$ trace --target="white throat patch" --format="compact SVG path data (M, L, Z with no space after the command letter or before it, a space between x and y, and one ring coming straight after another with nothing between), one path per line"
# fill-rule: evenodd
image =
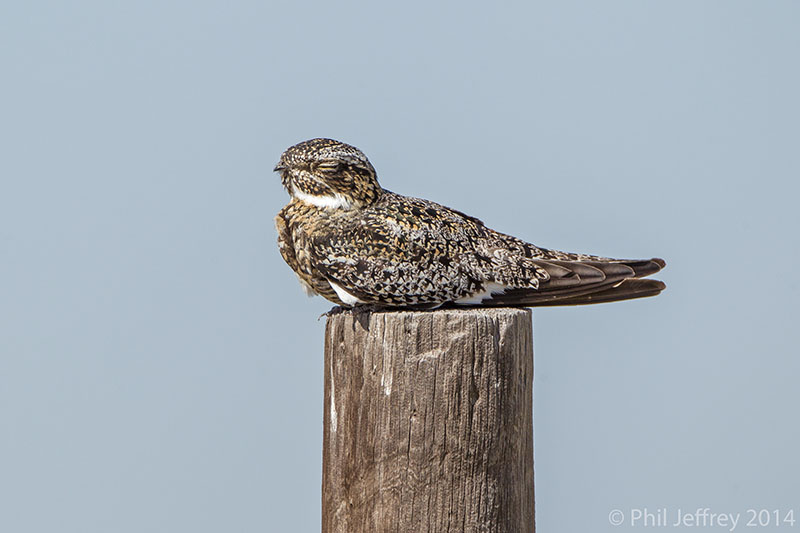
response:
M340 208L349 209L351 206L350 200L339 194L327 195L312 195L298 190L294 187L292 187L292 196L305 203L322 208Z

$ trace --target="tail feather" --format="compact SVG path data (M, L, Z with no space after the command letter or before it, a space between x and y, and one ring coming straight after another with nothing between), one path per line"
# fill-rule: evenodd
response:
M481 305L486 306L523 306L527 307L581 305L625 300L658 295L666 286L662 281L647 279L634 279L630 278L611 286L606 285L598 287L587 288L583 291L577 291L567 294L560 292L543 293L532 289L519 289L495 295L490 299L484 300Z
M549 272L551 278L541 282L538 288L510 288L501 293L492 294L480 303L484 306L535 306L580 305L631 299L657 295L666 287L662 281L647 279L637 279L660 271L665 265L664 260L657 258L647 260L599 260L577 261L551 260L544 261L536 260L537 264Z
M580 296L569 297L561 301L553 300L536 304L538 306L569 305L581 305L610 302L655 296L661 293L666 287L665 283L659 280L645 279L628 279L615 286L601 291L590 293Z

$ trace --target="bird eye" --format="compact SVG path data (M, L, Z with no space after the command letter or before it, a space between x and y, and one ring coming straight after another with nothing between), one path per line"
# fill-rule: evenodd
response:
M337 172L340 167L340 163L337 161L323 161L318 164L317 167L320 171L327 172Z

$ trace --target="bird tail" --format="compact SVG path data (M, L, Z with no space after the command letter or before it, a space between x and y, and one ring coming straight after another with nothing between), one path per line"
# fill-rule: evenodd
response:
M484 306L522 306L526 307L582 305L617 301L655 296L665 289L666 285L659 280L639 279L657 272L666 265L662 259L655 258L648 260L568 261L535 261L550 273L550 279L543 283L537 288L520 288L508 289L504 292L495 294L480 303Z

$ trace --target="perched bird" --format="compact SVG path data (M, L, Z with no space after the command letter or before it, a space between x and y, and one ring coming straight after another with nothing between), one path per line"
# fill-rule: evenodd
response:
M319 138L306 141L286 149L275 168L292 199L275 217L280 252L309 294L318 294L342 306L368 305L375 307L430 309L446 305L487 306L530 306L590 304L658 295L666 286L660 281L640 278L657 272L666 264L662 259L624 260L545 249L488 228L480 220L431 201L403 196L381 188L372 164L358 148L330 139Z

